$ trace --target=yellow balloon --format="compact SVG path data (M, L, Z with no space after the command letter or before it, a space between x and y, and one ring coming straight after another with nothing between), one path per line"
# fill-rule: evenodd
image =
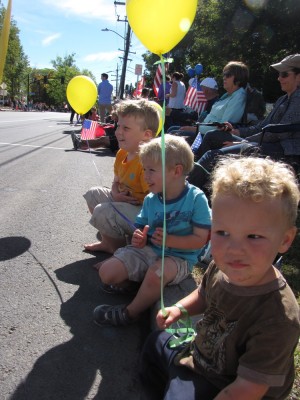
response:
M66 92L68 101L72 108L79 114L84 114L88 112L94 105L96 101L97 97L97 88L95 84L92 79L88 77L83 75L79 75L71 79L68 84Z
M193 22L196 12L198 0L126 0L126 10L129 23L134 33L148 50L160 56L168 52L172 49L179 43L189 30Z
M159 136L157 135L161 132L163 124L164 124L163 117L163 110L161 106L156 102L154 101L150 101L151 105L155 106L155 107L158 111L160 116L158 129L155 136Z

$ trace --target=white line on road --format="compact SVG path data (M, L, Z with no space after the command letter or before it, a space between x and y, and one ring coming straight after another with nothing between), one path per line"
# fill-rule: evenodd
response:
M5 121L1 120L1 124L4 123L14 123L19 122L36 121L45 121L49 119L57 119L58 121L57 122L63 123L67 125L69 125L69 121L64 120L58 120L58 118L59 117L48 117L44 119L38 118L34 118L22 119L18 120L18 119L11 120L7 120Z
M71 148L63 148L47 146L43 146L29 145L20 144L10 143L6 143L0 142L0 145L6 145L15 146L28 147L39 148L52 149L67 150Z

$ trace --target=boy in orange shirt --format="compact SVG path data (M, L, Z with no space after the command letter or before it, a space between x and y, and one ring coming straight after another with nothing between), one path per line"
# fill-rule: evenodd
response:
M158 129L160 116L157 108L150 101L123 101L116 106L116 110L118 118L118 123L116 134L120 149L117 154L114 166L114 178L111 189L104 187L93 187L84 195L89 209L92 215L90 222L101 234L101 241L83 246L86 251L103 251L113 254L115 250L126 245L126 236L131 236L134 230L133 223L141 208L144 198L148 193L148 186L145 181L142 165L138 156L140 142L148 141L154 137Z

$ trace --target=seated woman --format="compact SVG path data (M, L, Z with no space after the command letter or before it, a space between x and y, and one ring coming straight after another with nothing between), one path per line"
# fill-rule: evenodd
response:
M246 92L245 87L247 86L249 75L248 67L244 63L236 61L231 61L223 68L223 86L226 92L219 100L213 104L211 111L205 118L203 122L206 123L211 123L215 122L222 123L230 120L233 123L238 123L242 118L244 112L246 101ZM201 143L203 134L204 136L208 131L212 130L211 126L206 126L202 125L191 147L194 153L197 150Z
M225 123L231 131L220 131L206 135L201 146L208 145L203 149L204 153L197 162L194 169L188 178L189 182L203 189L208 181L210 172L219 157L225 155L252 152L256 150L261 140L262 135L261 129L270 124L291 124L300 122L300 89L299 85L300 81L300 54L295 54L287 57L278 63L270 65L279 73L278 79L282 90L287 93L278 99L269 115L264 120L253 126L246 128L234 129L230 123ZM288 156L300 156L300 132L291 132L277 133L265 132L263 138L260 151L264 155L270 156L275 159L283 159ZM209 150L204 152L205 148Z
M206 103L205 110L199 114L197 122L202 122L204 119L210 112L214 103L219 100L218 85L214 78L208 77L202 80L200 84L201 89L203 92L207 101ZM196 136L198 127L194 123L193 125L177 126L173 126L169 128L167 133L175 134L179 136Z

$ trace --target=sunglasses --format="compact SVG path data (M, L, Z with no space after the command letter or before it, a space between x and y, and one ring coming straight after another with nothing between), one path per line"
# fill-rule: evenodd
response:
M223 77L228 78L233 76L234 75L230 72L224 72L223 75Z
M290 74L291 71L285 71L283 72L279 72L279 77L283 78L287 78Z

